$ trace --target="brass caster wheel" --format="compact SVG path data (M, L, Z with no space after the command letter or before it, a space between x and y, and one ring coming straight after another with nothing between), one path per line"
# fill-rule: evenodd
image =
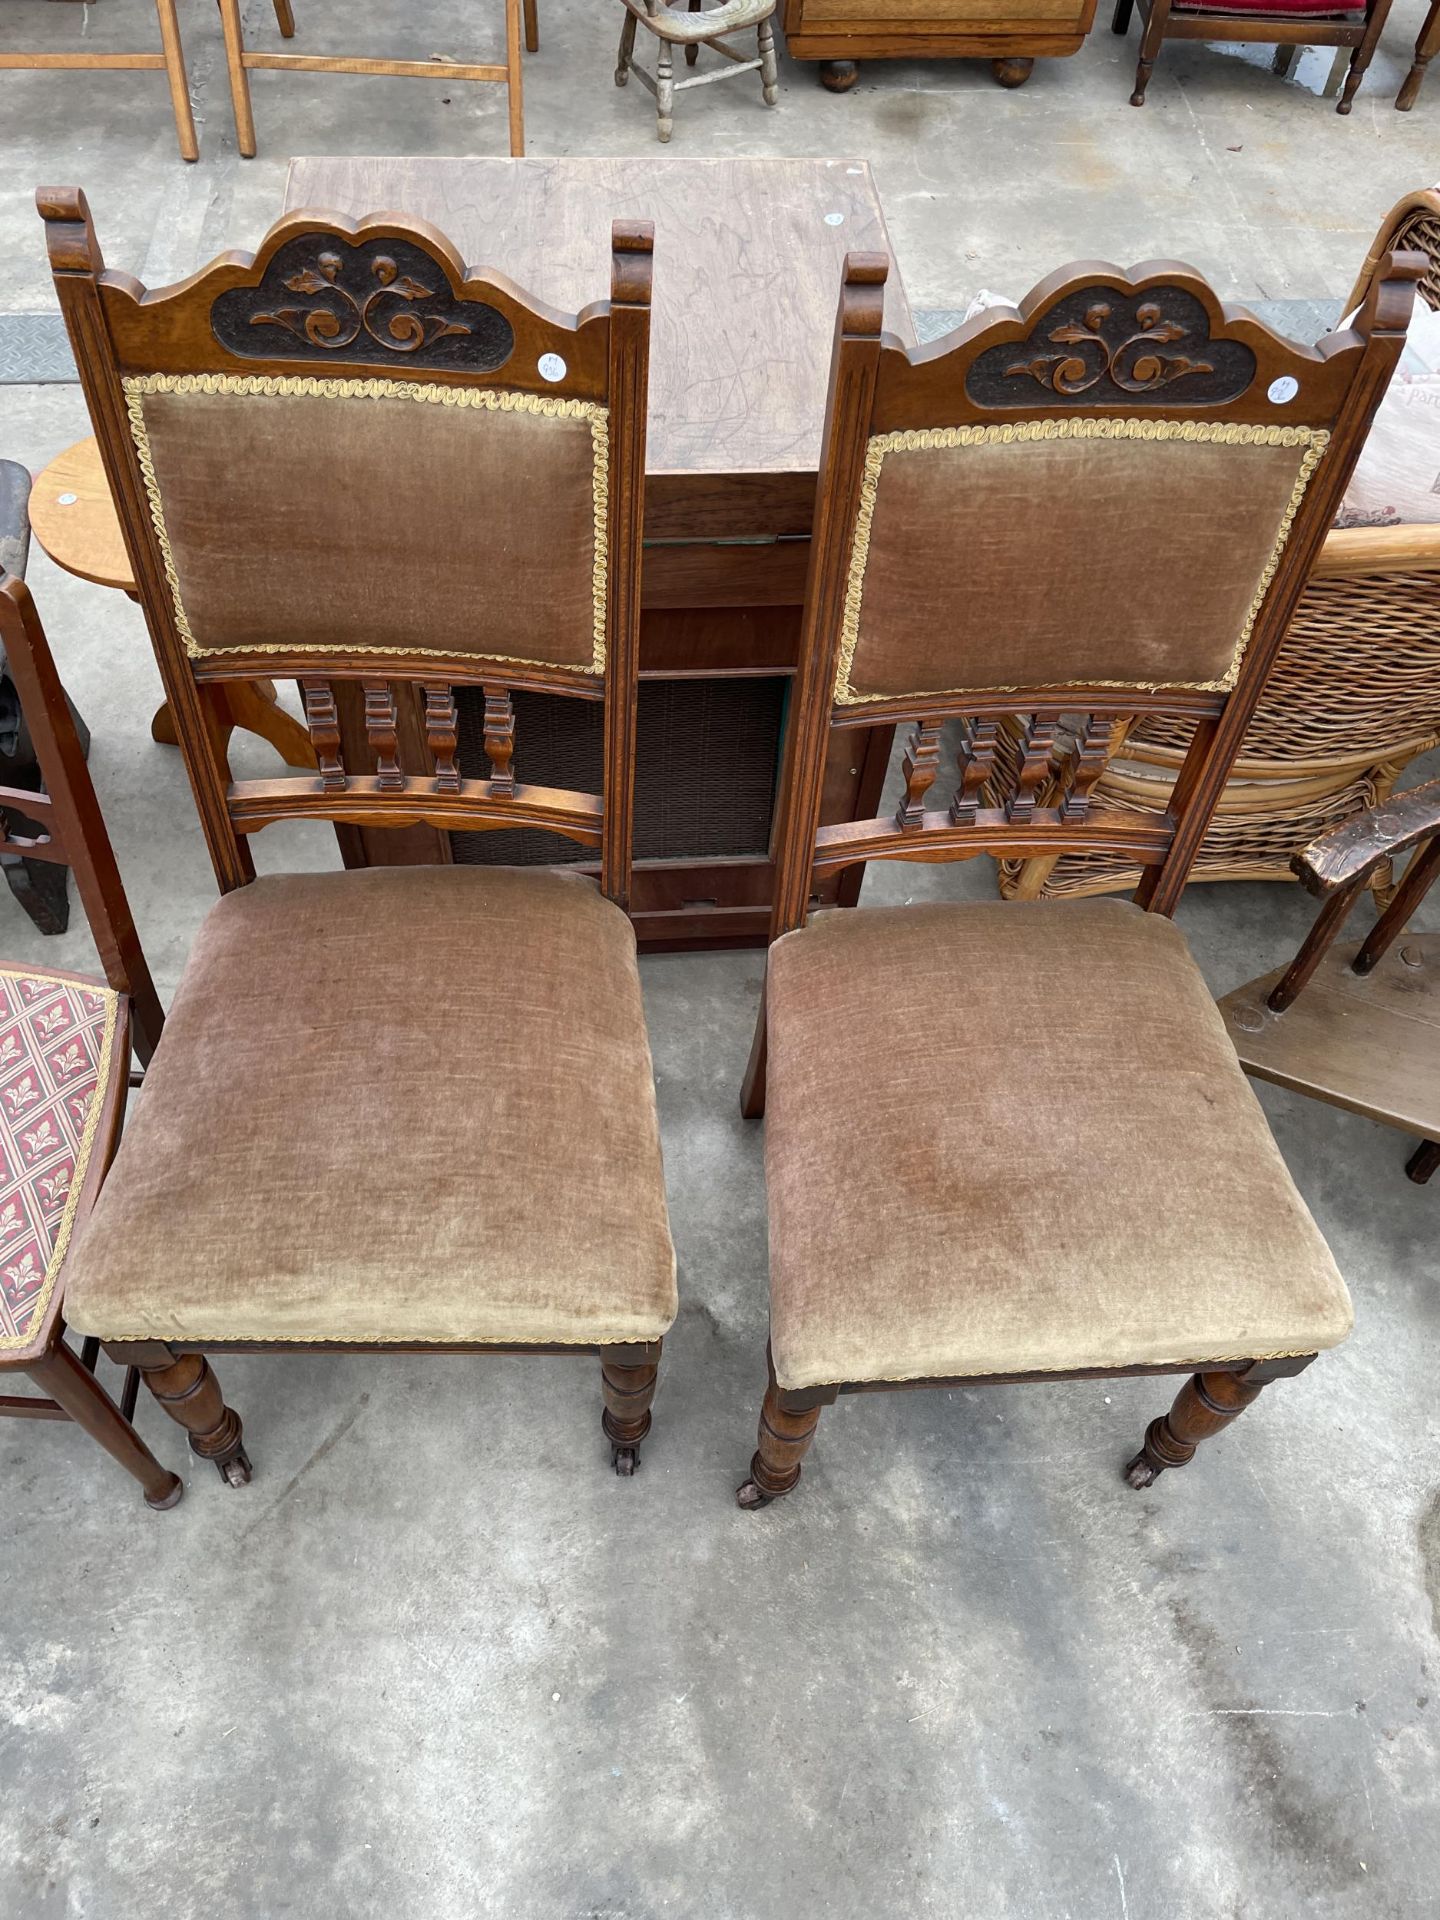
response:
M1133 1489L1141 1490L1153 1485L1158 1477L1158 1470L1147 1458L1143 1450L1128 1463L1124 1470L1124 1476L1127 1483Z
M233 1488L238 1488L249 1483L252 1477L252 1464L243 1449L228 1461L217 1464L221 1477L227 1485Z

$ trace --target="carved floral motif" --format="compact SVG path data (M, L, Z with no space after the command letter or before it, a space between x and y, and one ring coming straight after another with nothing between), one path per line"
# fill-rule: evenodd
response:
M1186 327L1165 317L1158 302L1146 301L1135 310L1135 328L1113 343L1102 334L1114 311L1108 303L1098 302L1086 309L1082 323L1064 323L1049 332L1049 342L1072 350L1016 362L1005 370L1010 377L1026 375L1065 396L1086 392L1107 376L1124 392L1143 395L1189 374L1213 374L1214 363L1182 352L1167 353L1160 350L1187 337Z
M413 303L432 298L437 289L401 272L390 254L375 254L368 263L377 287L361 302L338 282L343 262L339 254L329 250L319 253L315 267L306 267L286 277L283 285L294 294L332 296L343 304L339 311L329 304L282 308L250 315L250 326L280 326L315 346L336 351L351 345L362 331L393 353L409 354L444 337L470 334L470 326L450 320L442 313L416 311L413 306L393 306L390 302Z

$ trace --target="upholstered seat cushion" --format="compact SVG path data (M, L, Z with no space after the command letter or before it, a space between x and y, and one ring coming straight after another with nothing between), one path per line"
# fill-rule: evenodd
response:
M677 1310L652 1077L631 925L582 875L443 866L264 878L223 898L203 922L135 1113L69 1269L67 1319L77 1331L115 1338L271 1341L610 1343L660 1338Z
M1352 1324L1347 1290L1286 1168L1181 933L1168 921L1112 899L1061 903L947 905L828 912L770 951L766 1162L770 1212L772 1349L780 1385L1192 1363L1310 1352L1338 1343Z

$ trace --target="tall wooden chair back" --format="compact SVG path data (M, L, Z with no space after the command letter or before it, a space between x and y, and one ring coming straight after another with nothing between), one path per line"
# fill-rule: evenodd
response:
M303 210L274 226L255 255L226 254L182 284L155 292L105 268L82 193L63 189L39 194L57 288L219 883L227 891L254 877L246 836L283 818L468 831L538 825L598 851L601 889L624 908L629 899L652 227L615 223L610 298L569 316L539 305L498 273L470 273L443 237L426 224L383 213L359 222ZM319 773L272 780L233 780L199 693L207 683L276 676L299 680ZM514 781L512 688L605 702L603 793L540 789ZM472 719L483 732L491 777L463 779L456 765L457 730Z
M1099 847L1142 865L1139 904L1172 912L1290 616L1400 352L1422 256L1396 255L1376 278L1354 327L1304 349L1220 301L1199 273L1178 263L1076 264L1045 279L1016 310L991 311L931 345L911 351L880 331L886 258L848 257L834 355L800 663L778 822L775 936L803 924L814 879L863 860L1047 855ZM910 721L904 793L893 817L819 825L829 730ZM1090 805L1115 729L1152 713L1194 721L1194 735L1166 815L1143 818ZM940 769L942 723L964 720L955 797L939 810L926 803ZM997 726L1015 712L1027 717L1008 779L995 759Z

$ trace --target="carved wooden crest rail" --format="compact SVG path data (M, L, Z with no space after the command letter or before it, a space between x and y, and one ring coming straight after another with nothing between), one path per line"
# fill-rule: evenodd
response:
M335 358L389 366L402 361L481 372L497 370L511 357L515 334L508 318L492 305L456 299L443 266L419 246L399 238L368 239L357 244L342 234L310 233L279 248L256 288L233 288L215 298L210 324L217 340L235 355L256 359L292 358L309 362Z
M1211 337L1209 318L1201 301L1181 287L1161 286L1137 293L1093 285L1067 294L1036 319L1027 339L991 348L979 355L967 374L966 390L971 400L989 407L1031 407L1058 402L1088 406L1129 402L1162 391L1177 403L1212 404L1238 398L1249 388L1256 371L1254 351L1238 340Z

